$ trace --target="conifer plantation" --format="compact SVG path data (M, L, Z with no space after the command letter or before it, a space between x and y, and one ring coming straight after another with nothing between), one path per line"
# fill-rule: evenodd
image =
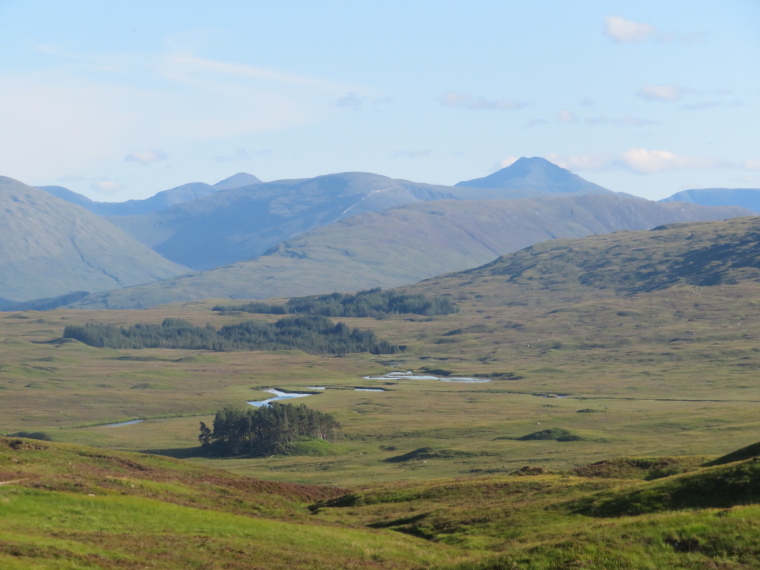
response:
M285 314L318 315L329 317L377 318L395 314L413 314L429 316L457 313L458 307L449 298L440 296L431 297L421 294L403 294L391 290L383 291L379 287L354 294L333 293L328 295L321 295L291 298L285 304L279 305L257 302L229 306L217 305L212 309L216 311L237 311L266 314Z
M342 425L331 415L314 410L302 404L298 405L274 402L269 405L243 411L229 406L217 411L213 423L213 431L205 423L201 421L199 440L202 446L217 455L241 455L260 456L270 454L287 454L296 442L305 438L316 438L335 444Z
M220 352L242 350L300 350L312 354L341 354L361 352L376 354L394 354L404 348L378 339L372 331L349 327L343 323L334 324L331 320L321 316L286 317L274 323L258 321L248 321L223 327L217 331L210 323L203 327L198 327L182 319L174 318L165 318L161 325L140 323L125 328L101 323L88 323L84 325L67 325L62 337L77 340L91 346L123 349L162 348L211 350Z

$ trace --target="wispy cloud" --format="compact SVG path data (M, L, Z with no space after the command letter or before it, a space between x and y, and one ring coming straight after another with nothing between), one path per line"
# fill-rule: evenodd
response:
M594 117L588 117L584 118L584 123L591 125L608 124L618 126L642 127L661 124L660 122L630 116L626 116L621 118L602 116L598 116Z
M576 114L571 111L566 109L562 109L558 114L557 118L559 122L568 124L577 122L578 118Z
M100 193L111 195L116 193L122 189L123 185L117 182L111 180L103 179L95 182L91 184L90 188Z
M642 98L649 101L676 101L681 99L686 94L694 90L677 85L645 85L638 90L637 95Z
M682 106L683 109L693 111L698 111L716 107L738 107L742 105L742 101L737 100L733 101L725 102L713 100L692 104L687 104Z
M604 34L617 43L643 43L654 40L664 43L676 42L691 43L701 43L707 40L707 34L700 32L688 32L684 33L674 32L665 33L648 23L630 20L620 16L607 16L605 19Z
M354 92L348 92L347 94L337 99L336 103L338 107L349 108L355 111L359 109L362 105L365 98L358 95Z
M475 110L511 110L518 109L524 106L523 104L512 100L500 99L489 100L482 97L475 97L469 93L457 92L446 92L441 99L441 103L445 106Z
M391 154L392 157L401 158L406 158L413 159L424 158L430 155L430 150L426 149L422 149L420 150L399 150Z
M751 170L760 170L760 160L745 160L742 164L735 161L703 156L696 156L682 155L666 150L639 148L632 148L618 154L604 153L597 153L570 155L551 154L545 155L546 159L558 165L571 170L596 170L625 169L637 174L648 174L673 171L696 171L720 168Z
M612 155L605 153L597 153L570 155L561 155L554 153L550 153L544 157L551 162L563 168L571 170L601 170L608 169L615 159Z
M4 173L23 179L58 178L63 175L91 171L116 161L146 165L162 160L176 145L197 144L292 128L312 123L332 113L337 97L357 90L349 85L232 62L199 57L186 49L174 46L161 53L133 52L89 55L69 52L54 46L45 46L38 50L49 57L39 70L0 74L0 131L17 133L12 139L0 140L0 157L7 166ZM151 141L152 149L136 147L140 141ZM47 157L43 166L38 159L41 155Z
M163 150L147 150L143 151L137 151L127 154L125 158L125 162L136 162L143 165L147 165L159 161L168 159L168 155Z
M688 156L681 155L665 150L650 150L642 148L633 148L624 152L618 160L624 166L636 173L649 173L666 171L689 170L704 170L722 166L728 166L728 164L710 157Z
M268 149L261 150L254 152L250 152L246 149L241 147L236 150L234 154L228 155L215 156L214 158L217 162L224 163L240 161L248 161L253 160L256 156L260 156L272 154L272 151Z

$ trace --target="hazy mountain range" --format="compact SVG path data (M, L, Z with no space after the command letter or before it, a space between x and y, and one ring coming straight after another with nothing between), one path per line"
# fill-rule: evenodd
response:
M748 209L754 212L760 212L760 189L754 188L705 188L680 191L667 198L660 201L665 202L669 202L673 201L686 202L708 206L740 206Z
M416 203L351 217L283 242L260 257L207 271L193 273L151 284L106 292L82 299L75 306L94 308L142 308L165 303L211 298L259 299L282 296L300 296L337 290L348 291L377 287L392 287L489 262L500 254L518 250L534 243L557 238L571 238L617 231L646 229L666 223L723 218L748 213L740 208L709 208L683 203L661 204L643 200L636 200L611 194L548 199L441 201Z
M148 199L114 203L95 202L62 187L43 187L47 194L6 178L0 191L10 221L2 227L4 248L0 261L5 271L0 287L0 298L21 301L66 294L75 291L103 292L78 301L81 307L146 307L161 303L210 297L261 298L401 285L439 274L469 268L537 242L560 237L575 237L621 230L645 229L671 222L720 219L752 214L743 208L717 208L679 202L659 203L611 192L541 158L523 158L493 175L448 186L423 184L366 173L338 173L307 179L266 182L243 172L216 184L192 183L162 192ZM27 204L22 210L12 204Z

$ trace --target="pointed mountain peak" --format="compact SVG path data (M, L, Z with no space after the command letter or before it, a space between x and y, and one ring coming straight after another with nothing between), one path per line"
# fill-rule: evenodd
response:
M522 157L510 165L486 177L460 182L455 185L459 187L519 190L534 190L552 194L561 193L577 194L582 193L607 193L611 191L586 180L559 166L541 157Z
M225 190L263 183L260 179L253 175L244 172L240 172L213 185L216 190Z

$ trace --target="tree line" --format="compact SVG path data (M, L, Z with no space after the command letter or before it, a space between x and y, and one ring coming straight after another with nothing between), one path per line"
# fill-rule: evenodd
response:
M288 314L319 315L327 317L380 317L392 314L416 314L429 316L450 314L458 311L456 304L446 297L436 297L430 298L421 294L402 294L376 288L352 294L332 293L334 294L293 298L281 305L275 305L258 302L226 306L219 305L212 308L216 311L237 311L268 314Z
M203 327L196 326L182 319L167 318L159 325L155 324L139 323L126 327L97 323L65 326L63 338L71 338L92 346L123 349L161 348L226 351L249 350L299 350L312 354L342 354L358 352L368 352L374 354L394 354L406 348L378 339L372 331L349 327L343 323L334 323L323 316L305 316L301 317L286 317L274 323L250 321L225 326L217 331L210 323Z
M340 423L331 415L314 410L302 404L297 405L274 402L268 405L243 411L229 406L217 411L211 429L201 421L199 439L201 446L217 455L249 455L256 456L274 454L287 454L296 442L305 438L317 438L333 443L337 441L341 428Z

